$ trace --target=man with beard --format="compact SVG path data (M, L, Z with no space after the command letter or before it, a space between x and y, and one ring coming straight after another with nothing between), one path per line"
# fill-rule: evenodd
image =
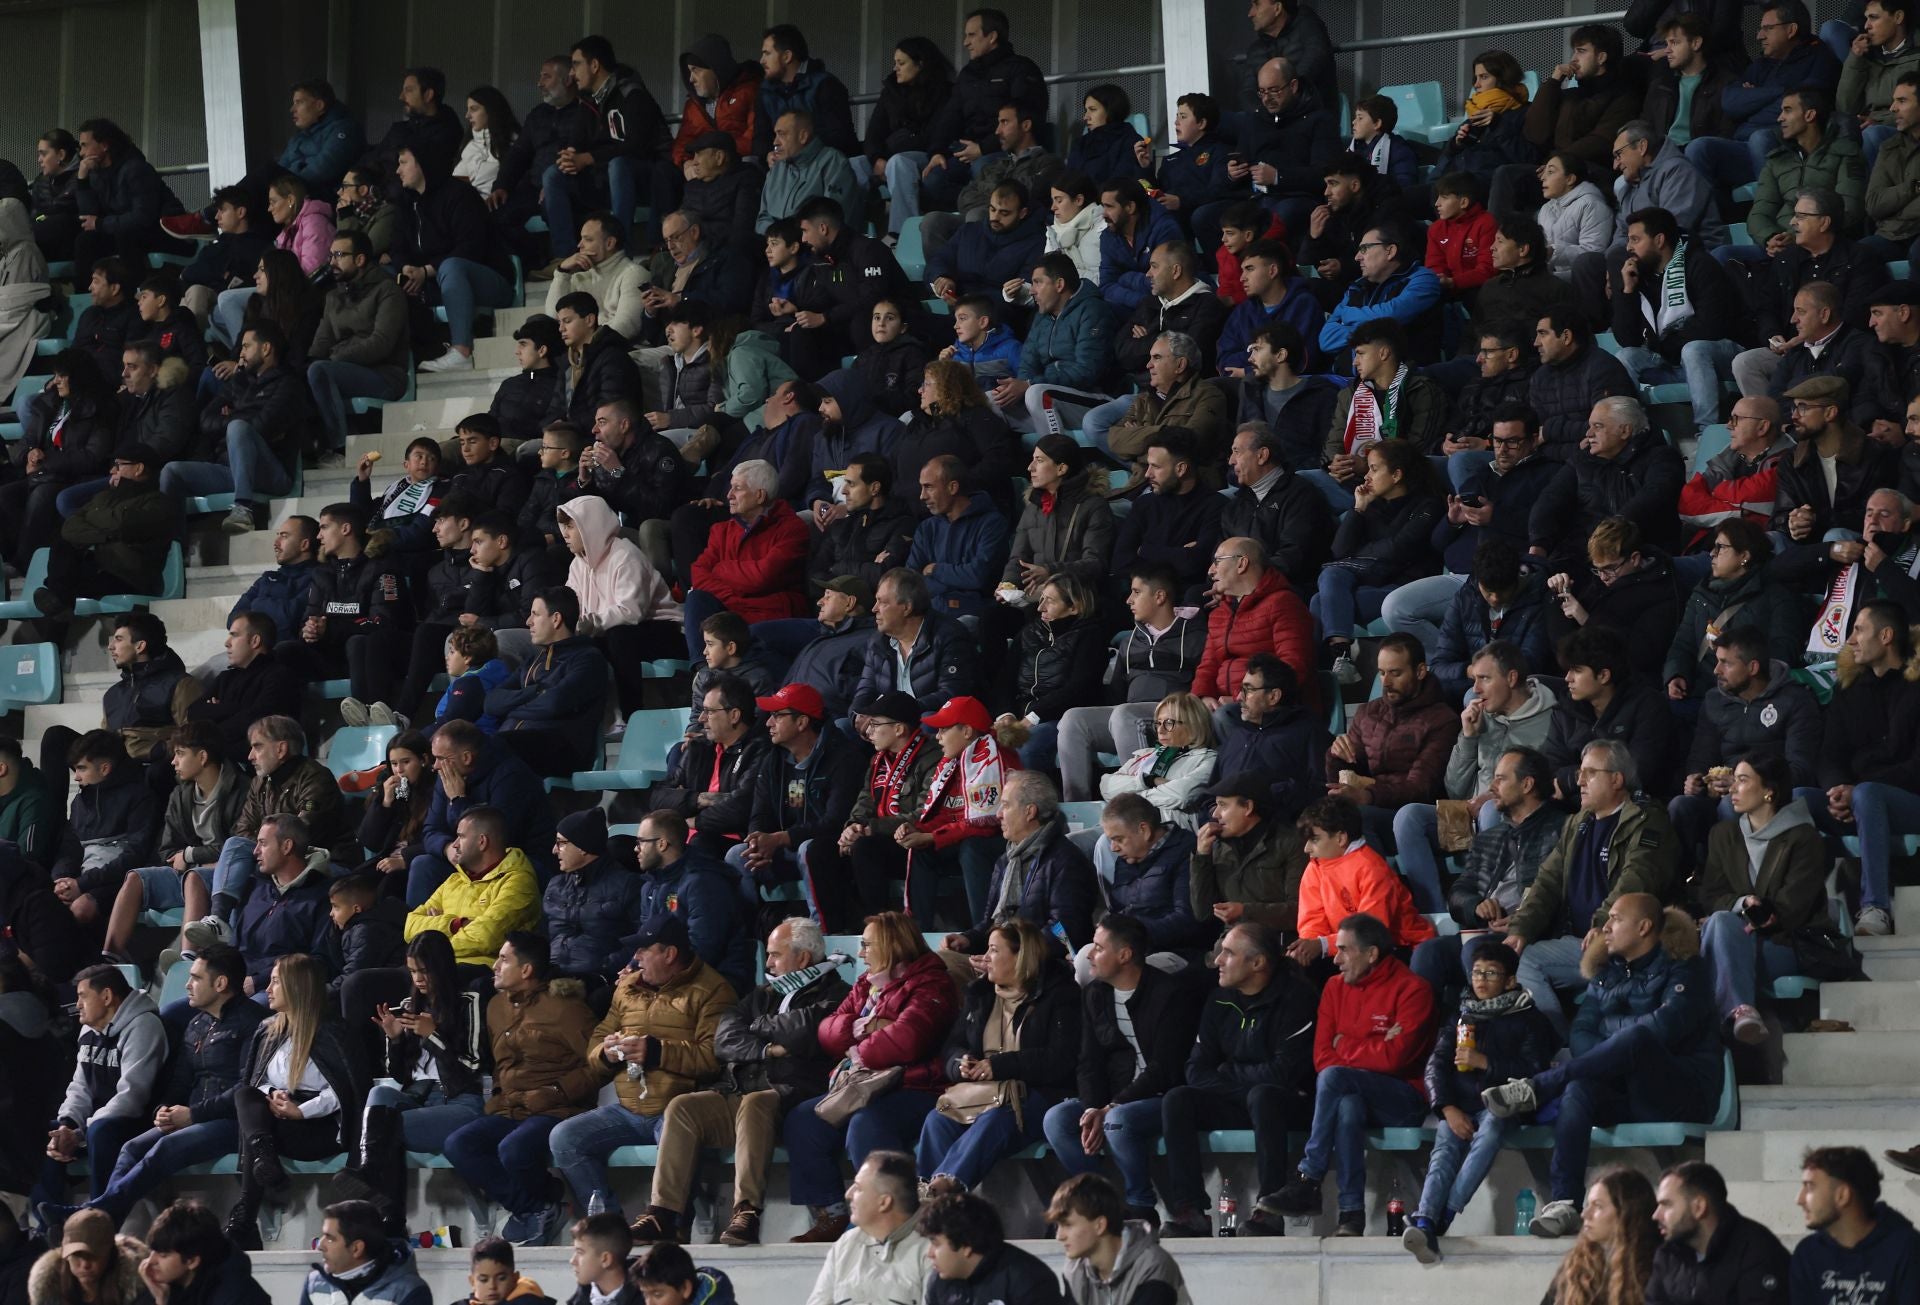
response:
M397 401L405 392L411 362L406 295L388 271L377 265L366 232L348 231L336 235L329 247L328 263L333 282L326 295L321 322L308 353L307 380L314 396L328 453L343 454L349 427L351 399L365 397Z

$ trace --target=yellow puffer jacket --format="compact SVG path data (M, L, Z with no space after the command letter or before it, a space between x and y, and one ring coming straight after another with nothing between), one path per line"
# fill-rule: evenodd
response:
M718 1019L738 1001L733 989L715 970L696 958L689 968L658 989L643 982L637 972L627 974L616 984L610 1008L588 1042L587 1065L604 1081L617 1077L617 1095L623 1107L644 1117L662 1114L669 1099L719 1075L720 1067L714 1047ZM600 1052L607 1034L646 1036L660 1043L656 1066L645 1073L647 1096L640 1096L638 1081L628 1076L623 1065L608 1062Z
M535 873L524 851L513 847L494 869L476 881L458 866L424 904L408 914L403 934L408 942L428 930L450 934L457 964L491 966L508 931L535 928L540 917L540 893Z

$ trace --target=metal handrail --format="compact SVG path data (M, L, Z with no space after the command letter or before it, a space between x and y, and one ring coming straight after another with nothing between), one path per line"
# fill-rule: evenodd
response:
M1364 50L1390 48L1467 39L1475 39L1529 31L1577 27L1585 24L1623 21L1627 11L1617 11L1557 17L1417 34L1369 38L1334 44L1335 53Z
M185 175L195 173L210 172L210 164L205 162L173 165L155 168L156 173L163 176Z
M1048 85L1053 85L1133 75L1164 73L1166 65L1162 62L1046 75L1042 79ZM878 103L879 96L878 92L849 96L849 103L856 105Z

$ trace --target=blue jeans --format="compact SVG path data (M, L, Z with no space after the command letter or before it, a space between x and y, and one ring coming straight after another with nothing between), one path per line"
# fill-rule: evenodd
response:
M1429 656L1437 649L1442 627L1458 590L1467 580L1466 576L1440 575L1410 581L1391 590L1381 602L1380 616L1393 631L1410 634L1419 639L1422 647ZM1460 457L1477 455L1455 455L1454 462Z
M918 1171L924 1180L939 1174L950 1175L968 1189L976 1187L998 1161L1041 1140L1044 1117L1051 1103L1041 1094L1029 1091L1018 1119L1011 1106L996 1106L981 1113L972 1125L961 1124L934 1111L924 1118L915 1152Z
M1353 494L1351 488L1343 485L1324 470L1311 469L1298 472L1300 478L1311 484L1323 494L1337 517L1353 509Z
M229 836L222 845L212 873L212 891L215 896L224 895L236 901L243 893L246 883L256 874L258 867L255 851L255 840L238 836Z
M822 1097L809 1098L795 1106L784 1123L783 1139L789 1158L790 1202L817 1208L831 1206L844 1200L844 1185L840 1179L840 1155L844 1153L856 1171L870 1152L879 1149L912 1151L922 1125L938 1100L937 1092L897 1089L874 1100L869 1106L854 1113L844 1125L830 1125L820 1119L813 1109Z
M1108 437L1109 430L1121 421L1132 406L1134 396L1128 395L1102 404L1088 411L1083 418L1081 429L1091 444L1102 453L1119 460L1112 452Z
M245 309L248 301L255 292L252 284L222 291L217 295L215 304L209 315L208 339L223 342L236 352L243 332Z
M677 172L669 158L657 160L623 157L610 160L603 169L599 166L570 175L551 165L542 176L543 201L553 255L556 259L574 253L578 244L580 215L598 205L604 197L606 208L616 215L624 230L630 228L639 202L639 194L644 177L651 215L645 232L627 237L626 245L636 250L657 239L660 224L678 201Z
M369 1089L366 1105L391 1107L402 1112L402 1133L405 1150L441 1154L451 1133L483 1116L485 1103L479 1093L469 1093L449 1098L441 1085L434 1085L424 1102L396 1087L380 1084Z
M1424 1184L1416 1212L1444 1225L1467 1206L1489 1171L1514 1120L1495 1117L1482 1108L1470 1113L1477 1127L1470 1139L1460 1139L1443 1121L1436 1134Z
M474 320L477 307L506 308L512 306L513 286L508 279L484 264L460 257L449 257L437 266L436 279L442 302L447 312L449 333L452 344L470 350L474 341Z
M1696 430L1719 422L1721 379L1741 350L1738 344L1729 340L1694 340L1682 345L1679 364L1670 363L1652 350L1638 347L1623 347L1615 354L1636 384L1660 384L1683 380L1687 386Z
M1712 255L1724 267L1737 263L1750 266L1762 265L1768 263L1768 256L1764 246L1749 244L1726 244L1713 250Z
M162 912L182 908L185 904L184 886L185 876L169 866L139 868L133 871L142 884L143 909L152 912ZM192 872L198 875L211 892L211 866L192 866Z
M1299 1171L1310 1180L1322 1179L1330 1166L1336 1169L1339 1208L1342 1213L1363 1210L1365 1197L1366 1127L1418 1126L1426 1117L1428 1107L1422 1094L1405 1081L1372 1071L1336 1066L1321 1071L1317 1076L1313 1121Z
M1564 1043L1568 1035L1569 1025L1559 995L1561 991L1583 992L1588 982L1580 970L1582 937L1570 936L1542 940L1527 945L1521 954L1517 975L1518 984L1532 996L1536 1006L1552 1025L1559 1040Z
M1721 1014L1728 1015L1738 1006L1756 1004L1759 978L1769 980L1798 973L1797 961L1791 946L1747 932L1744 920L1734 912L1725 910L1712 913L1702 924L1701 941L1702 954L1712 969L1715 992Z
M286 494L292 487L292 476L262 436L246 420L236 419L227 422L227 465L211 462L171 462L160 472L161 491L185 497L234 493L237 502L256 506L263 498Z
M1892 858L1902 849L1895 839L1920 832L1920 795L1881 782L1858 783L1853 789L1852 806L1860 849L1862 906L1876 906L1892 911L1890 871ZM1817 822L1832 823L1821 805L1816 813Z
M1126 1204L1150 1209L1156 1203L1151 1172L1156 1143L1162 1131L1162 1097L1152 1097L1109 1106L1103 1128L1106 1147L1120 1173ZM1099 1157L1088 1155L1081 1146L1079 1118L1087 1106L1077 1098L1069 1098L1046 1111L1042 1126L1048 1144L1069 1175L1099 1171Z
M971 179L974 167L985 164L994 155L986 154L974 164L959 162L948 152L946 162L921 179L926 208L936 210L956 210L960 193Z
M1844 64L1851 52L1851 45L1858 31L1852 26L1838 19L1831 19L1821 24L1818 30L1819 38L1827 47L1837 60Z
M409 911L421 907L453 872L452 864L442 857L429 853L420 853L409 861L404 899Z
M394 384L372 368L357 364L330 360L319 360L308 364L307 379L330 450L337 452L344 451L351 410L350 399L364 397L397 400L405 391L404 383Z
M1052 771L1056 768L1059 725L1058 721L1042 721L1032 726L1028 740L1018 750L1022 765L1028 770Z
M122 1144L107 1188L89 1203L108 1212L117 1222L125 1220L133 1205L169 1177L192 1165L213 1161L238 1151L238 1125L234 1119L219 1119L190 1125L169 1133L153 1127Z
M1398 860L1398 872L1408 884L1419 910L1424 913L1440 913L1448 909L1441 881L1437 807L1430 803L1408 803L1392 813L1392 838ZM1496 826L1500 818L1494 804L1490 801L1483 804L1476 819L1476 828L1486 830Z
M907 219L921 214L920 193L920 172L926 165L931 155L920 151L902 151L886 159L884 175L889 194L889 212L888 231L897 236L902 230Z
M561 1121L544 1115L517 1121L498 1115L485 1115L457 1129L447 1138L441 1151L463 1178L487 1198L504 1207L510 1214L523 1215L541 1211L549 1205L548 1169L549 1135Z
M1874 166L1878 152L1883 143L1892 138L1896 133L1894 126L1876 123L1863 128L1860 135L1861 149L1865 166L1870 176Z
M566 1180L583 1208L590 1206L594 1195L599 1195L608 1210L618 1212L621 1206L608 1187L606 1158L621 1146L649 1146L657 1143L665 1115L641 1116L619 1103L597 1107L559 1123L549 1139L554 1165Z
M1689 142L1684 151L1685 157L1721 189L1730 190L1756 181L1765 161L1765 153L1756 153L1755 141L1769 137L1777 144L1777 133L1758 132L1744 141L1721 137L1699 137Z
M1309 606L1316 620L1316 635L1321 640L1336 639L1350 641L1356 623L1369 623L1380 615L1385 599L1393 592L1391 587L1364 584L1358 578L1358 573L1346 567L1331 565L1322 568L1318 580L1318 589Z
M1561 1110L1553 1125L1555 1142L1550 1163L1551 1199L1580 1203L1586 1189L1586 1174L1592 1126L1621 1122L1682 1121L1703 1122L1713 1117L1721 1085L1716 1081L1710 1094L1694 1081L1650 1025L1636 1024L1619 1031L1585 1052L1534 1077L1536 1096L1543 1103L1558 1098Z
M63 519L71 516L102 490L106 489L111 483L109 478L102 477L79 482L61 490L55 498L55 510Z

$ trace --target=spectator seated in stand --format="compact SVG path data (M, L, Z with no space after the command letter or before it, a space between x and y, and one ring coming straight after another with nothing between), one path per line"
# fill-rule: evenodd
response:
M1350 136L1346 152L1367 160L1376 174L1401 191L1411 190L1419 181L1419 166L1414 144L1396 133L1399 114L1397 105L1388 97L1377 94L1361 98L1353 107Z
M458 833L461 815L479 805L506 814L511 822L501 845L524 851L542 878L551 874L552 811L542 794L540 781L523 760L497 737L489 737L473 723L455 720L436 728L431 744L431 799L419 837L420 851L408 864L405 897L409 910L425 902L453 871L450 849Z
M1223 781L1256 774L1265 782L1274 814L1289 819L1325 793L1324 758L1328 739L1324 715L1311 709L1290 666L1270 654L1257 654L1247 660L1238 700L1216 711L1213 718L1218 758L1217 775Z
M1602 399L1592 409L1586 440L1562 474L1549 483L1533 509L1528 528L1531 553L1552 563L1566 560L1606 519L1632 522L1639 537L1670 551L1678 542L1676 504L1684 476L1684 463L1660 433L1656 432L1639 400L1625 397Z
M1008 524L985 493L964 491L966 476L958 457L941 454L919 470L919 499L929 514L915 529L912 545L905 560L905 568L925 574L932 602L946 615L980 617L990 609L992 576L1004 573L1011 542Z
M1235 303L1219 333L1216 359L1221 377L1243 379L1253 372L1249 357L1254 340L1269 326L1280 322L1293 327L1303 342L1316 339L1324 322L1324 314L1305 278L1293 274L1293 264L1284 244L1265 238L1250 243L1240 252L1238 267L1244 296ZM1290 355L1295 367L1305 363L1308 359L1303 347Z
M616 399L639 400L643 391L641 374L629 351L633 346L627 337L600 323L600 306L591 294L576 291L562 297L554 314L566 352L564 358L554 359L559 371L545 415L547 422L567 420L583 431L593 430L598 409Z
M1026 186L1009 179L992 189L984 220L963 223L947 242L928 255L925 274L933 294L953 305L963 296L997 296L1010 281L1021 281L1044 251L1045 224L1033 210Z
M885 298L874 302L871 319L871 343L859 349L850 370L864 380L871 394L874 407L887 417L898 419L917 406L917 394L932 352L919 336L907 333L906 308Z
M1101 814L1101 838L1095 845L1094 865L1103 883L1108 910L1135 917L1147 932L1147 963L1175 974L1201 958L1212 937L1214 920L1204 924L1193 915L1190 885L1195 836L1190 828L1167 822L1160 808L1138 792L1126 792L1105 802ZM1090 944L1076 956L1077 975L1084 983L1090 976Z
M19 412L25 431L8 451L12 464L0 468L7 483L0 485L0 549L17 572L25 573L35 551L50 544L59 531L58 495L78 485L99 480L108 469L120 422L120 407L107 376L116 373L124 351L116 343L109 370L100 370L87 356L70 347L56 356L47 386Z
M1387 402L1377 407L1371 382L1356 380L1347 421L1337 414L1329 449L1330 476L1357 476L1352 511L1343 517L1332 542L1331 559L1319 572L1317 592L1311 602L1320 647L1332 657L1334 673L1341 683L1355 683L1358 674L1351 657L1353 630L1379 617L1389 595L1398 587L1427 577L1436 568L1431 539L1447 510L1432 464L1403 428L1399 437L1391 436L1392 423L1411 419L1409 410L1393 408L1389 382ZM1361 344L1356 353L1370 371L1377 354L1391 355L1391 342ZM1409 388L1417 378L1400 378ZM1411 405L1411 393L1401 403Z
M333 235L327 256L333 284L327 292L320 324L307 351L307 381L315 397L326 451L342 454L350 428L350 401L358 397L397 401L406 391L411 358L406 296L389 272L375 261L374 249L364 231L344 231Z
M1537 570L1522 570L1522 555L1514 542L1490 533L1473 552L1467 575L1435 577L1401 586L1383 605L1382 615L1391 629L1411 633L1433 651L1428 661L1446 699L1456 700L1468 695L1470 680L1469 664L1478 649L1497 639L1514 645L1531 666L1545 666L1552 660L1553 644L1550 630L1548 593L1544 578Z
M248 326L239 343L239 368L202 410L199 441L190 460L170 462L161 473L161 490L180 496L233 494L235 504L221 524L224 532L236 536L256 529L268 498L290 491L299 450L314 416L305 379L287 363L287 336L274 322L262 320Z
M164 588L163 571L170 549L180 541L182 524L179 500L161 491L156 481L163 458L144 444L123 445L111 459L109 482L62 522L49 550L44 584L29 596L40 615L58 620L72 615L76 599L116 594L159 595Z
M1545 439L1541 453L1552 461L1571 461L1585 441L1592 410L1602 398L1637 396L1636 385L1612 352L1599 348L1582 308L1571 302L1543 311L1535 325L1533 340L1541 363L1530 382L1528 397Z
M627 233L622 219L607 210L597 210L580 219L578 248L554 267L545 302L546 316L557 319L565 299L580 292L590 296L597 305L600 323L630 343L639 341L643 319L642 293L651 281L646 266L627 252Z
M540 921L540 888L527 853L509 843L507 815L485 805L469 805L460 815L456 834L445 850L454 871L424 901L406 915L405 938L409 942L429 931L451 936L456 964L468 971L489 967L503 941L513 932Z
M1292 583L1303 591L1314 587L1334 525L1329 501L1318 483L1299 473L1321 473L1327 434L1340 387L1323 376L1300 376L1296 369L1305 349L1300 334L1284 322L1263 327L1250 345L1249 376L1242 381L1238 428L1229 449L1228 463L1239 485L1223 510L1223 533L1257 535Z
M632 948L624 941L636 934L646 918L641 909L643 878L609 852L605 813L592 809L563 817L556 827L554 849L557 871L542 893L540 919L547 925L554 969L561 975L580 979L596 1001L631 960Z
M863 781L865 762L856 742L828 722L820 695L808 685L788 684L771 696L756 698L756 707L767 714L768 735L773 747L754 772L748 834L725 855L738 878L744 920L758 917L762 886L801 880L814 913L835 924L846 918L845 901L849 886L836 843Z
M804 610L802 592L807 552L806 530L787 498L777 497L778 473L772 463L757 459L734 466L726 495L730 518L712 526L705 549L693 563L684 611L689 655L697 658L701 653L697 632L701 621L720 610L730 610L750 621L802 616Z
M1487 1110L1500 1119L1528 1113L1559 1099L1551 1164L1551 1201L1535 1215L1529 1229L1535 1236L1560 1237L1576 1231L1593 1128L1597 1124L1649 1120L1706 1122L1717 1109L1725 1074L1711 995L1701 976L1691 921L1683 917L1669 925L1657 895L1639 891L1617 894L1597 928L1604 942L1604 955L1595 957L1587 995L1568 1037L1573 1059L1483 1090Z
M1241 179L1231 176L1232 143L1224 133L1222 106L1209 95L1195 92L1178 97L1171 130L1173 148L1163 158L1152 182L1157 204L1175 216L1201 247L1210 250L1220 243L1221 218L1226 208L1245 193ZM1143 140L1134 146L1135 161L1145 169L1152 166L1152 147Z
M1439 278L1418 262L1412 238L1395 223L1378 222L1364 233L1357 250L1359 274L1330 312L1316 342L1321 357L1336 370L1349 370L1356 330L1365 323L1385 319L1398 323L1407 336L1408 346L1399 354L1404 361L1423 364L1438 360L1438 307L1444 294Z
M523 443L540 439L564 363L565 347L556 321L548 315L533 315L513 332L515 361L521 372L500 382L487 411L499 423L504 436Z
M1221 537L1222 497L1200 485L1195 442L1189 431L1177 425L1166 425L1150 436L1141 458L1147 492L1134 500L1132 510L1115 524L1112 552L1101 562L1109 571L1107 591L1112 594L1139 567L1163 568L1172 574L1170 597L1177 605L1203 591L1213 551ZM1097 583L1102 577L1098 570L1089 579Z
M579 632L581 602L573 589L558 585L534 597L528 622L533 644L531 655L516 676L486 694L485 712L498 721L497 737L539 775L558 776L589 767L596 758L609 669L607 659L589 636Z
M1496 227L1495 216L1484 207L1479 180L1466 173L1450 173L1439 178L1433 185L1434 205L1438 220L1427 229L1425 265L1438 279L1447 299L1467 298L1493 276L1492 250Z
M1442 1257L1439 1242L1482 1185L1504 1139L1514 1126L1509 1118L1493 1114L1480 1099L1485 1087L1546 1071L1559 1042L1551 1027L1516 980L1518 958L1496 939L1485 935L1467 957L1470 992L1462 997L1457 1021L1444 1018L1444 1004L1423 1080L1427 1102L1443 1123L1435 1133L1434 1154L1402 1244L1423 1264L1438 1263Z
M955 343L940 350L939 358L957 361L977 380L982 390L990 390L1018 373L1023 345L1006 319L1008 310L992 295L962 296L952 303L952 320ZM1030 263L1023 274L1032 269Z
M1124 757L1116 770L1100 777L1100 797L1106 801L1126 793L1139 794L1157 808L1166 822L1188 829L1198 829L1201 823L1198 811L1206 784L1215 773L1217 762L1208 710L1201 700L1186 692L1169 694L1155 707L1152 725L1155 745L1143 747Z
M1771 524L1777 494L1779 462L1791 453L1795 443L1782 422L1779 402L1769 397L1742 397L1733 404L1728 418L1728 445L1705 462L1683 486L1677 504L1684 531L1683 542L1688 550L1698 549L1714 526L1737 519L1764 528Z
M1018 373L989 388L986 393L999 413L1017 429L1045 434L1066 428L1057 406L1064 404L1081 420L1085 412L1111 401L1105 390L1111 387L1119 374L1110 342L1116 337L1118 325L1110 297L1104 299L1102 287L1083 280L1069 255L1059 252L1046 254L1033 265L1030 283L1036 311L1022 348Z
M1297 682L1308 683L1313 675L1312 622L1304 603L1279 571L1269 566L1259 541L1241 536L1222 540L1208 569L1219 601L1209 610L1205 648L1193 673L1192 690L1215 714L1238 698L1250 659L1263 654L1276 656L1293 670Z
M1297 242L1305 232L1323 179L1322 169L1341 153L1339 138L1346 124L1337 122L1337 94L1330 71L1316 77L1303 49L1284 52L1270 45L1258 51L1263 62L1249 65L1258 86L1241 129L1244 163L1229 168L1233 176L1249 178L1254 186L1264 187L1263 206L1274 213ZM1331 68L1330 44L1323 58L1326 70ZM1312 12L1303 7L1293 12L1302 15Z
M849 209L860 192L859 179L849 167L846 156L816 133L814 114L797 106L779 114L772 128L773 145L765 185L762 189L755 229L763 234L775 220L799 216L802 209L813 199L828 198Z
M325 850L339 849L349 864L353 849L338 785L326 766L306 754L306 733L295 718L268 715L253 721L247 731L248 747L246 755L254 773L239 814L221 846L210 885L191 875L184 879L186 919L199 920L212 913L231 923L250 883L259 876L259 832L264 821L276 814L290 815L301 822L301 839L326 839Z
M393 547L404 552L424 552L433 548L433 514L451 487L451 481L441 474L441 449L438 440L422 436L408 442L403 462L404 474L395 478L383 491L377 509L372 497L371 482L376 455L364 454L349 485L349 503L367 515L373 529L393 531Z
M565 502L556 512L562 540L571 555L565 587L579 602L579 617L569 628L597 645L611 667L622 720L643 705L642 683L651 660L676 659L683 645L681 606L673 601L670 587L638 545L618 534L616 519L603 500L588 494ZM525 655L518 642L518 631L510 631L508 646ZM526 596L530 615L534 596Z
M1220 243L1214 254L1216 289L1223 300L1236 307L1249 296L1242 274L1242 259L1253 244L1267 240L1279 241L1285 249L1285 228L1278 218L1271 215L1255 200L1248 198L1229 204L1220 214ZM1293 270L1293 259L1290 252L1279 259L1285 271Z
M160 806L139 765L129 758L119 732L100 728L79 736L68 748L66 761L78 790L72 800L57 851L48 872L53 891L89 935L99 937L128 871L151 863L154 843L161 831Z
M1314 1025L1315 1096L1311 1129L1297 1176L1274 1196L1273 1214L1288 1216L1317 1214L1322 1206L1324 1177L1329 1169L1336 1169L1340 1225L1350 1237L1365 1230L1365 1129L1369 1126L1404 1127L1418 1124L1428 1112L1424 1091L1416 1084L1434 1045L1436 1017L1433 990L1394 954L1400 940L1388 923L1363 911L1340 920L1333 956L1339 975L1325 980Z
M1747 65L1743 75L1720 89L1720 109L1730 128L1724 135L1701 136L1687 142L1687 157L1720 186L1728 189L1764 178L1773 155L1786 143L1776 126L1783 113L1801 123L1789 136L1803 132L1809 100L1800 91L1817 92L1824 100L1816 123L1818 133L1810 142L1790 141L1797 149L1781 166L1795 172L1802 161L1814 162L1820 144L1846 141L1856 156L1858 141L1827 129L1833 117L1832 92L1839 79L1839 61L1817 36L1810 13L1800 0L1780 0L1764 9L1757 33L1760 56ZM1796 194L1798 185L1783 188L1776 184L1769 192L1776 200ZM1749 233L1763 240L1754 224L1761 207L1757 200L1748 217ZM1842 158L1836 150L1818 162L1829 170ZM1858 193L1865 166L1852 165Z

